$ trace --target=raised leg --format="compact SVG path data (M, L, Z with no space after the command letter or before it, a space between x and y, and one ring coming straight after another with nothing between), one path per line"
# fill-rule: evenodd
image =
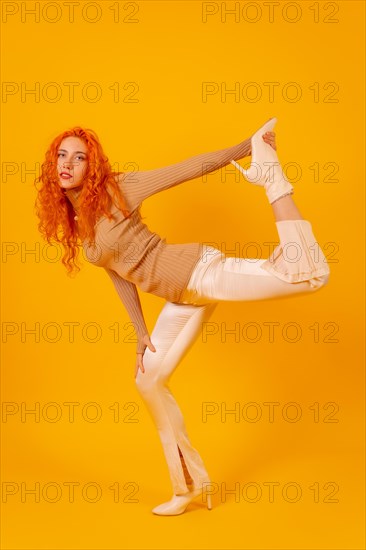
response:
M247 301L280 298L317 291L327 283L329 278L329 268L325 257L313 234L310 222L302 219L275 221L281 242L268 259L255 259L231 257L226 256L217 249L209 247L208 254L202 256L196 265L182 299L186 303L202 304L214 301Z
M275 298L317 290L328 282L330 270L324 254L313 233L311 223L303 218L292 197L294 191L292 186L285 177L276 152L273 129L277 119L272 118L251 137L252 153L252 161L249 170L245 170L235 161L231 161L250 183L264 187L269 201L272 207L280 242L268 259L252 259L227 257L216 249L211 249L208 254L212 258L202 257L196 266L182 300L185 303L203 304L207 301L236 301L257 300Z

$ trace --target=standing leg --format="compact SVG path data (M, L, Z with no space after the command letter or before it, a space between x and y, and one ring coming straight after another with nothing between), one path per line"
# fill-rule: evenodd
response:
M136 379L136 385L158 430L168 466L173 489L176 495L182 495L189 491L188 485L192 479L195 487L201 486L203 482L209 482L209 477L199 453L192 445L188 436L183 417L179 407L168 386L170 377L177 366L192 346L200 332L202 323L208 319L218 304L210 303L198 306L190 304L182 304L166 302L158 318L150 338L156 348L156 352L152 352L146 347L144 358L145 374L139 369Z

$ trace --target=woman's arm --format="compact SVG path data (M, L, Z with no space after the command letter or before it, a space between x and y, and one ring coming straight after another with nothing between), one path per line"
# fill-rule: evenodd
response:
M125 279L113 270L109 268L104 268L110 277L126 309L131 320L134 325L138 340L136 353L144 353L147 346L143 341L143 336L149 333L148 332L145 322L141 306L139 295L135 284Z
M239 144L213 152L205 153L191 157L183 161L161 168L147 171L127 172L119 176L119 181L123 193L128 201L131 208L134 209L145 199L152 195L186 181L191 180L218 169L230 163L231 160L237 160L251 154L251 142L250 137Z

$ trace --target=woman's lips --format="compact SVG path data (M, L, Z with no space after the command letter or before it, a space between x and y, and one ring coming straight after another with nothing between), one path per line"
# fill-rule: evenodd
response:
M71 179L72 177L73 176L65 173L61 173L60 176L63 179L68 180L66 179Z

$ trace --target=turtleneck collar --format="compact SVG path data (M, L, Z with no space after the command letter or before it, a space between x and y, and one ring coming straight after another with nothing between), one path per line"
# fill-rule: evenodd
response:
M75 210L77 209L78 205L78 199L82 189L82 185L79 185L79 186L65 190L65 194L68 198L72 204Z

